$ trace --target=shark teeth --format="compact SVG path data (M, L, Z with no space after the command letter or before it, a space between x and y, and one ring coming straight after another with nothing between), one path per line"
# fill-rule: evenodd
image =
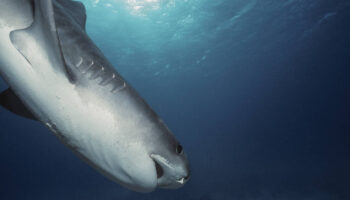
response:
M181 184L184 184L185 182L185 178L181 178L181 179L175 181Z

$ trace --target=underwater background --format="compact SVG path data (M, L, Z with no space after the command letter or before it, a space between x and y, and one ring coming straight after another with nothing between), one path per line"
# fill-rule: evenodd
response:
M176 190L158 190L148 194L132 192L108 180L80 160L40 123L21 118L0 107L0 200L7 200L64 200L89 199L98 200L174 200L268 200L272 199L349 200L350 196L350 6L349 0L319 0L315 1L297 0L83 0L87 10L87 32L116 68L137 90L164 120L183 145L190 160L192 173L191 179L183 188ZM0 89L6 89L6 83L0 82Z

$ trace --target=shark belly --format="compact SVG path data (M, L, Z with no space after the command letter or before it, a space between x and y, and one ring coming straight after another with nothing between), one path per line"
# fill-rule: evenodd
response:
M125 132L134 132L130 128L126 128L119 119L123 118L122 114L112 113L110 108L106 102L105 97L96 95L96 91L90 90L84 90L69 82L66 77L57 73L50 67L50 63L43 63L41 67L33 68L12 44L8 36L11 29L3 30L0 30L0 48L8 50L0 52L0 73L13 91L21 98L23 102L36 117L44 124L67 146L79 157L100 172L112 180L126 186L134 181L130 179L129 175L125 174L125 170L132 167L129 162L142 163L149 163L148 165L153 166L153 162L148 155L144 155L140 156L139 151L144 148L142 144L134 144L129 137L125 137ZM157 185L156 180L152 178L152 185ZM146 176L154 176L151 172ZM139 128L135 125L135 129Z
M77 154L84 158L91 165L98 166L103 171L112 171L111 168L117 173L113 161L106 158L116 157L107 154L114 151L108 151L108 147L113 147L113 141L107 134L114 125L114 119L112 114L100 107L84 101L75 89L75 86L70 83L65 77L57 73L49 67L50 63L43 64L44 68L34 69L12 44L8 36L12 30L8 27L2 27L0 30L0 48L7 51L0 51L0 74L10 87L36 117L49 128L72 150ZM106 148L101 150L101 144ZM99 133L98 137L93 133Z

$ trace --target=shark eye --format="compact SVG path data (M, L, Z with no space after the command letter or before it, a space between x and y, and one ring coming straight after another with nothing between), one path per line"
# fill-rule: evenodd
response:
M176 148L176 153L179 154L183 154L183 148L179 143Z

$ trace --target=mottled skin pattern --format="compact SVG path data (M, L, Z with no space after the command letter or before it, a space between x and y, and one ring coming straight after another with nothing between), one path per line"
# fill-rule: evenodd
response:
M110 179L135 191L146 192L153 191L156 187L167 188L179 188L189 179L189 164L181 146L168 128L151 108L138 94L116 71L90 39L85 32L85 10L81 3L65 0L54 1L48 0L2 0L0 4L0 73L4 79L32 113L66 144L77 155Z

